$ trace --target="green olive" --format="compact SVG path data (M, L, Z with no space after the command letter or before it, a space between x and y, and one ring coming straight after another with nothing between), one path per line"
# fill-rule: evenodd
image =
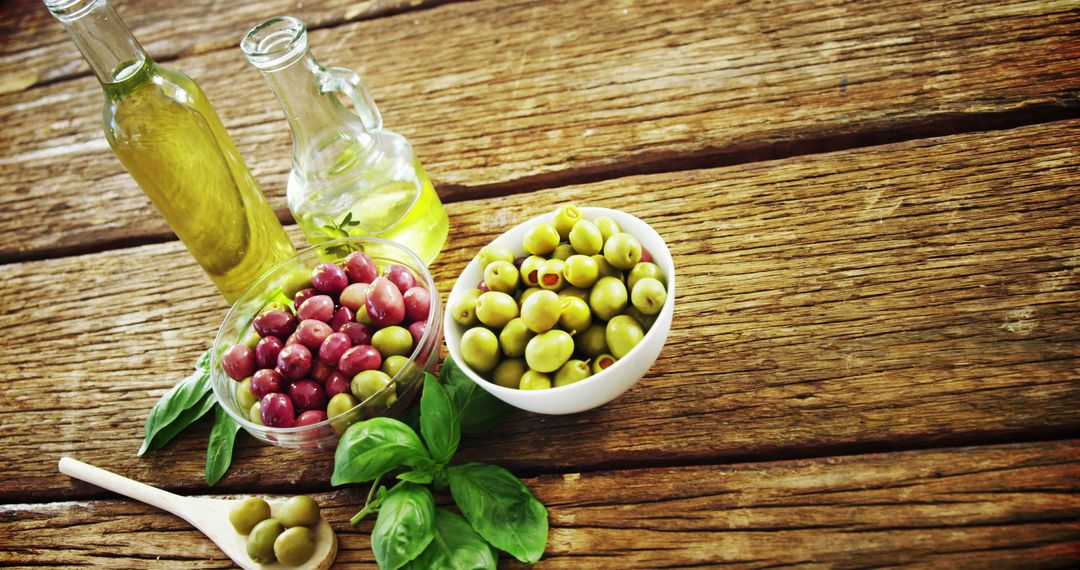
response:
M481 248L477 256L477 260L482 270L486 269L489 264L495 261L503 261L513 263L514 257L510 250L502 246L494 244L490 244Z
M587 290L575 287L566 287L558 292L560 298L567 297L575 297L587 302L589 295L589 291Z
M523 247L526 252L535 255L547 255L553 252L558 245L560 240L559 234L553 225L542 223L527 231L523 239Z
M542 266L539 273L539 284L541 288L552 291L557 291L561 289L565 286L565 280L563 274L566 266L565 262L559 259L549 259Z
M256 524L248 535L247 546L247 554L255 563L268 564L275 562L274 544L276 539L285 529L276 518L268 518Z
M499 361L499 348L498 339L492 331L483 327L474 327L466 331L461 338L460 347L463 359L468 366L480 373L492 371Z
M653 315L647 315L632 305L628 305L622 314L629 316L639 323L644 330L649 330L656 321L657 317Z
M476 303L476 315L480 322L490 327L499 328L503 327L511 320L517 317L519 313L517 302L507 293L496 291L489 291L481 294Z
M523 305L528 297L537 292L544 290L539 287L530 287L521 292L518 298L519 307Z
M358 401L372 407L391 407L397 400L395 387L386 388L391 379L388 375L380 370L367 370L359 373L352 379L350 387L352 394ZM386 390L379 394L385 387Z
M539 333L549 330L557 324L560 314L559 297L555 292L543 290L530 295L521 305L521 318L528 329L534 332Z
M526 346L525 359L530 368L539 372L548 373L554 372L566 362L573 353L574 345L571 335L562 330L554 329L539 334L528 342Z
M478 321L475 312L476 301L483 292L478 289L469 289L457 300L451 310L452 317L458 323L464 326L470 326L475 325Z
M289 272L281 282L282 293L290 298L294 297L296 293L303 289L311 287L311 269L301 266Z
M506 293L511 293L517 288L520 278L520 274L518 268L513 265L513 263L500 260L496 260L489 264L484 270L484 281L489 291L496 291Z
M262 338L253 328L249 328L245 334L241 342L245 345L254 350L256 346L261 339Z
M605 332L606 341L612 355L616 358L622 358L638 344L644 336L643 328L632 318L625 315L618 315L611 319L607 324Z
M622 280L623 276L622 272L612 266L602 254L589 256L597 263L598 274L599 278L608 277L614 277Z
M637 281L646 277L650 277L662 281L662 273L659 267L655 264L651 262L639 262L633 267L627 275L626 283L628 290L632 290Z
M578 254L589 256L600 253L604 245L605 240L600 229L592 222L587 220L583 220L575 225L569 236L572 247Z
M289 528L300 526L313 527L319 522L320 516L320 509L318 503L308 496L301 495L289 499L279 507L277 517L284 527Z
M365 306L368 293L371 285L367 283L352 283L345 288L339 295L339 300L341 305L347 307L354 312Z
M407 355L411 353L413 348L413 338L409 330L401 326L394 326L383 327L373 334L371 341L371 345L379 351L383 358L393 355Z
M572 334L584 331L590 326L592 321L591 312L587 303L578 297L560 297L560 309L559 326Z
M659 313L665 304L667 297L667 293L663 284L655 278L650 277L646 277L637 281L631 292L631 300L634 306L646 315L655 315Z
M594 219L593 222L601 232L603 240L606 242L611 236L621 232L622 231L620 227L611 217L602 216Z
M519 317L510 321L503 327L498 336L498 340L503 354L512 358L519 358L523 356L527 342L533 337L533 333L529 330L522 319Z
M230 523L239 534L244 535L248 535L257 524L262 521L271 517L271 511L270 507L266 501L257 497L249 497L238 502L230 509L229 516Z
M519 388L521 377L528 369L524 360L520 358L511 358L501 361L495 368L492 374L492 379L497 385L509 388Z
M402 369L409 365L409 358L402 355L392 355L385 358L380 369L382 371L392 378L396 377Z
M569 257L574 254L574 249L570 244L566 243L561 243L553 252L550 257L552 259L556 259L565 261Z
M554 217L553 224L559 235L562 239L566 239L574 226L579 221L583 219L582 213L574 204L566 204L557 211Z
M564 276L565 280L573 286L580 288L588 288L592 286L599 277L599 268L595 260L591 257L583 255L573 255L567 259L565 263Z
M358 419L356 414L347 417L346 414L360 403L356 399L351 393L338 393L329 399L326 412L328 417L332 420L340 416L345 416L335 421L331 421L331 425L337 433L342 434L353 423Z
M521 280L526 286L533 287L538 286L539 272L546 260L545 258L535 255L531 255L522 262L520 269Z
M244 410L249 410L253 405L259 401L252 393L250 390L251 377L248 377L237 384L236 395L237 405Z
M556 372L553 383L554 387L559 387L575 383L586 378L591 375L590 367L587 363L581 360L573 359L568 361Z
M595 315L604 320L608 320L621 313L626 306L628 297L626 289L621 281L613 277L603 277L597 281L590 293L589 304Z
M601 354L594 359L591 366L592 372L594 374L598 374L612 365L616 361L615 357L610 354Z
M594 358L608 351L606 340L605 323L593 323L593 324L575 336L575 346L578 351Z
M354 319L356 322L370 326L373 326L374 324L369 315L365 304L361 306L356 309Z
M631 270L640 260L642 252L642 247L635 237L627 233L617 233L609 238L604 244L603 249L604 256L607 260L614 268L622 270Z
M279 534L273 544L273 551L277 558L283 565L292 566L300 565L310 559L316 549L316 541L314 532L309 528L302 526L295 526Z
M520 380L519 389L524 390L535 390L550 389L552 385L550 377L546 374L538 372L534 370L527 370L522 376Z
M253 423L260 426L264 425L264 424L261 418L261 402L256 402L250 409L248 412L248 419Z

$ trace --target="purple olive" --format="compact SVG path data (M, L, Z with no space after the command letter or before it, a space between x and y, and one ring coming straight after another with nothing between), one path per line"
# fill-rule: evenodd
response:
M350 378L363 371L379 369L382 363L382 356L375 348L369 345L359 345L349 349L344 353L339 361L338 366L339 372Z
M318 353L319 362L334 366L338 365L341 357L347 350L353 346L352 341L346 333L336 332L327 336L319 348Z
M301 321L311 319L326 322L330 321L334 313L334 301L329 295L315 295L305 300L302 305L298 305L297 316Z
M426 320L421 320L419 321L415 321L409 325L408 330L412 336L414 344L414 346L419 346L422 338L426 332L428 324Z
M276 365L277 357L284 345L283 341L277 337L273 336L267 336L259 341L255 348L255 357L258 368L272 368Z
M371 283L377 276L377 270L374 262L365 252L354 252L346 256L343 262L349 280L353 283Z
M327 416L326 412L321 410L308 410L301 413L297 418L294 424L294 427L298 427L312 425L326 420Z
M341 305L355 312L364 306L370 285L367 283L352 283L343 290L339 298Z
M285 378L291 380L299 380L307 376L311 369L313 362L313 357L311 352L305 345L297 343L298 344L287 344L281 351L278 356L277 367Z
M417 282L415 277L409 270L402 266L398 265L391 265L384 271L385 275L391 282L395 284L401 293L403 294L409 289L416 286Z
M333 331L340 331L343 326L348 323L353 322L355 316L353 311L347 307L342 306L338 309L330 320L329 325Z
M255 353L251 348L244 344L237 344L230 347L222 356L221 361L221 365L223 369L229 377L235 380L240 381L252 375L256 369Z
M373 281L367 295L365 306L369 317L374 324L380 327L390 326L399 324L405 319L405 308L402 293L395 284L385 277L379 277Z
M279 392L282 387L283 378L279 372L273 369L260 369L253 375L250 386L250 391L255 397L260 399L270 393Z
M342 326L339 331L348 335L353 345L371 344L371 340L374 332L370 326L354 322L348 323Z
M314 296L321 294L313 288L308 288L302 289L295 294L293 298L294 303L294 307L299 308L309 299Z
M256 317L253 322L253 326L258 334L264 337L273 336L284 339L291 335L295 328L296 322L294 317L290 314L281 310L270 310Z
M348 278L344 270L339 265L328 263L323 263L318 265L312 270L311 279L313 287L318 291L322 293L334 294L339 293L347 287L348 283Z
M410 321L417 321L426 320L430 311L431 297L429 291L422 287L412 287L403 294L403 300L406 312L406 318Z
M329 377L326 382L325 387L327 397L330 398L340 393L344 393L351 392L351 380L339 371L334 371Z
M288 387L288 394L292 401L297 411L303 411L319 409L325 410L328 400L323 386L315 381L309 380L302 380L291 383Z
M318 320L310 319L301 321L296 331L296 340L313 352L318 350L325 339L333 332L330 326L326 323Z
M263 397L260 404L260 414L264 425L271 427L279 427L284 428L293 427L295 420L295 415L293 403L287 395L280 393L270 393Z
M323 362L316 360L312 367L312 369L309 374L309 377L313 380L322 384L325 384L331 374L336 371L336 368Z

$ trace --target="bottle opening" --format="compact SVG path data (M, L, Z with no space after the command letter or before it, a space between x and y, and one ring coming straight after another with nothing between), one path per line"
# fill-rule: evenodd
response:
M44 0L44 4L54 16L64 21L69 21L74 20L90 12L94 5L105 2L107 0Z
M287 16L269 19L257 25L248 32L241 43L241 48L248 60L257 68L264 71L273 71L287 66L299 59L308 50L305 24L296 18Z

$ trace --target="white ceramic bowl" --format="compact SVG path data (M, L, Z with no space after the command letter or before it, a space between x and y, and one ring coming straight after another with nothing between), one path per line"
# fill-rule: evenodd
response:
M521 390L503 387L486 380L466 365L460 351L460 340L466 329L452 318L450 309L444 313L444 335L451 356L468 377L488 392L507 403L521 409L542 414L567 414L580 412L605 404L623 393L645 374L658 357L666 340L671 325L675 300L675 272L671 254L662 238L648 224L633 216L619 211L597 207L582 207L581 211L587 220L606 215L616 221L623 230L636 237L662 271L666 279L667 299L654 324L635 348L604 371L570 385L543 390ZM524 255L522 240L528 229L540 223L552 221L554 213L548 213L529 220L513 228L496 238L492 243L508 248L516 256ZM483 279L482 271L475 257L463 271L450 294L447 306L454 307L458 299Z

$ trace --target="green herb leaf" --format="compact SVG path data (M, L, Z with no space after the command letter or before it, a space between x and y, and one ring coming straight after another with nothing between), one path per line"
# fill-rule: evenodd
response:
M215 409L215 422L210 434L207 449L205 478L208 485L213 486L223 477L231 463L236 436L241 426L231 418L219 404Z
M429 459L419 461L412 471L405 472L397 475L397 478L401 480L419 484L428 484L432 483L435 477L436 473L443 470L443 466Z
M427 488L409 483L403 483L387 493L379 509L379 513L371 535L372 549L380 570L397 570L418 556L434 538L435 533L434 526L435 510L433 496Z
M531 493L523 483L508 471L498 466L479 463L470 463L447 469L452 496L465 517L476 531L491 544L509 553L522 562L533 563L540 559L546 546L548 530L547 510Z
M150 449L158 449L167 443L185 427L202 416L193 417L194 412L182 418L184 412L203 403L205 397L212 391L209 375L211 350L207 350L198 359L195 372L178 383L158 400L148 415L144 427L144 441L138 452L140 456Z
M443 362L440 371L440 376L448 394L455 405L460 419L462 433L473 434L485 432L499 422L510 408L510 406L484 390L464 374L449 355Z
M440 464L447 464L458 449L461 435L461 427L457 409L445 389L433 375L425 372L423 390L420 407L421 411L420 422L421 434L433 459Z
M444 569L449 570L495 570L497 566L497 555L486 541L478 535L465 519L449 510L437 508L435 512L434 538L419 556L402 568L412 570Z
M374 480L381 475L402 465L417 466L424 460L432 460L416 433L406 425L395 419L383 417L378 417L352 425L340 439L335 455L335 466L331 481L334 486L350 483L360 483Z
M216 397L211 393L207 393L196 405L183 411L174 421L160 430L151 443L151 448L155 450L161 449L176 436L189 426L200 419L210 411L216 403Z

